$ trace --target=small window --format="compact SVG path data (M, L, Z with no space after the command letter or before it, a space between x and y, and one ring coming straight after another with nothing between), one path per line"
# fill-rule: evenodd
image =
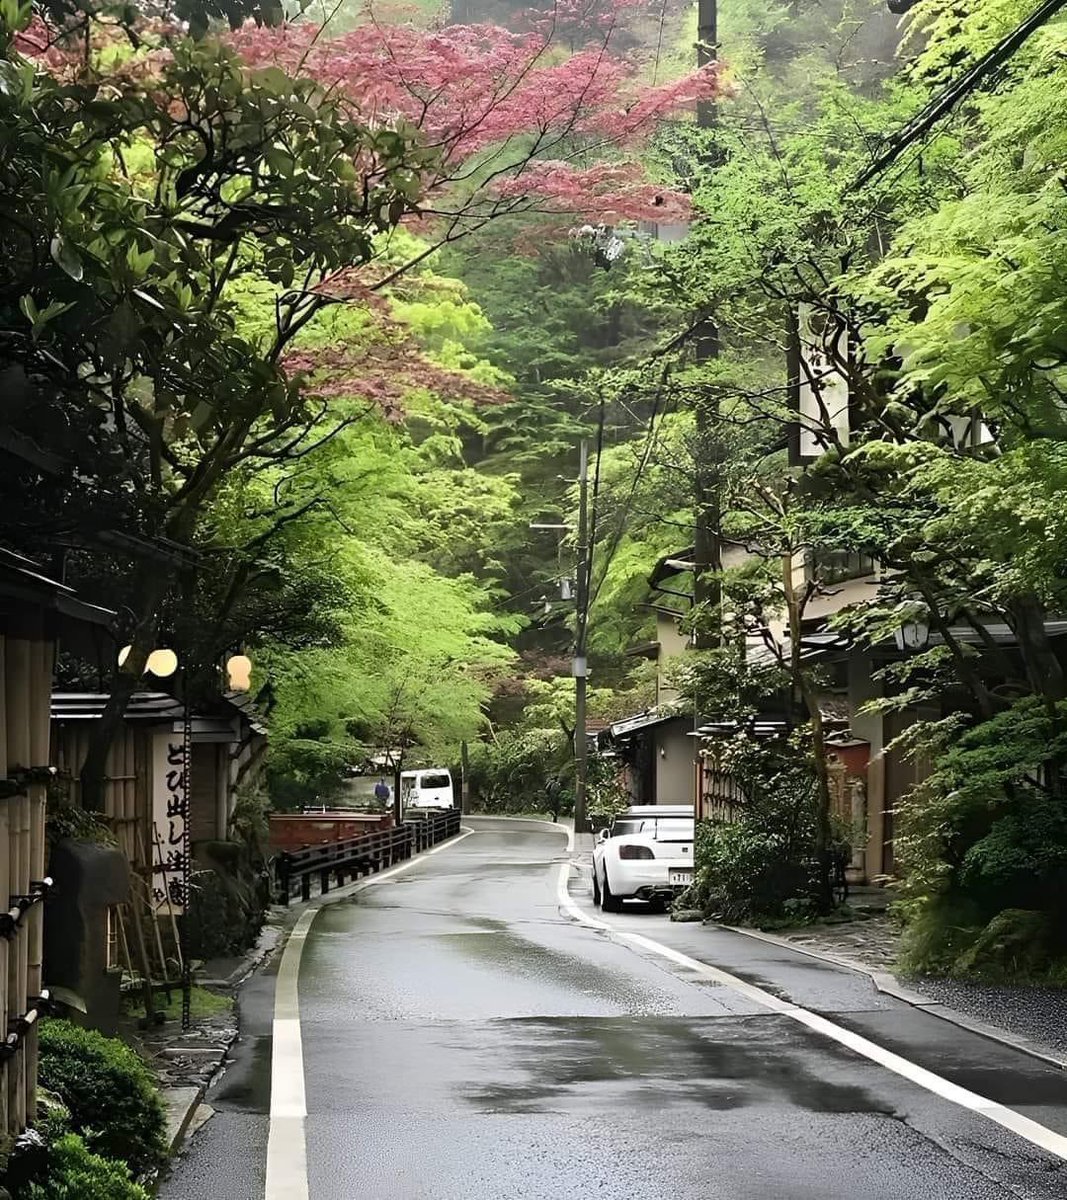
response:
M438 789L451 787L451 778L446 774L425 774L421 779L419 786L423 789Z
M835 584L876 574L876 562L871 556L857 552L819 549L813 552L809 560L809 569L811 577L824 584Z

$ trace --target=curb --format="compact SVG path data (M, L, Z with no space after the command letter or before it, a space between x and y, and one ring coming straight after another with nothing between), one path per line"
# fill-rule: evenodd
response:
M206 1094L208 1084L202 1084L196 1087L179 1087L163 1090L164 1103L168 1103L168 1144L171 1155L175 1154L183 1142L194 1117ZM179 1102L183 1106L174 1110L178 1115L176 1120L172 1120L167 1094L191 1093L186 1100Z
M238 1025L227 1042L222 1058L206 1083L165 1089L161 1093L166 1104L168 1093L189 1092L188 1099L180 1103L185 1106L174 1110L181 1115L170 1121L168 1132L170 1155L175 1156L182 1147L191 1128L198 1130L195 1119L199 1110L205 1103L208 1092L226 1066L231 1049L240 1036L240 1013L237 992L250 976L268 964L277 951L285 946L293 922L283 920L276 925L277 937L264 940L262 931L255 945L246 954L243 961L224 979L199 978L194 981L199 985L232 992ZM272 926L265 922L264 931Z
M232 1048L239 1037L239 1013L238 1026L226 1042L222 1057L206 1082L198 1085L179 1086L162 1089L160 1093L168 1107L168 1139L170 1154L175 1155L182 1146L200 1108L205 1103L208 1091L225 1068ZM175 1106L173 1112L182 1114L174 1120L167 1095L175 1096L179 1093L187 1093L187 1099L178 1103L184 1107ZM251 974L270 955L264 955L245 975Z
M855 962L822 952L800 947L786 939L761 931L710 922L711 927L725 930L789 950L868 977L878 991L967 1031L1009 1048L1019 1051L1061 1070L1067 1070L1067 1059L1058 1056L1034 1041L979 1021L902 985L893 973L867 968Z

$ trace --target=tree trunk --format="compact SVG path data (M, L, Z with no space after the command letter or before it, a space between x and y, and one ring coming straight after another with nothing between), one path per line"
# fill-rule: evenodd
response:
M1031 593L1017 599L1010 605L1010 616L1028 678L1035 692L1044 697L1050 708L1067 696L1067 684L1062 666L1053 649L1045 628L1045 611L1037 596Z
M155 563L144 563L138 570L135 594L138 598L136 623L131 636L131 651L121 667L116 662L112 674L109 697L101 717L92 724L87 754L81 769L81 807L88 811L104 812L105 775L108 753L121 726L124 714L131 698L141 681L149 654L155 647L160 611L172 579L171 571Z
M831 834L831 795L827 762L824 724L818 697L802 664L801 649L801 624L803 603L798 597L793 581L793 554L788 553L783 556L783 586L790 631L790 671L793 684L804 703L812 736L812 750L816 781L816 812L815 851L818 867L817 898L821 911L828 911L834 907L830 866Z

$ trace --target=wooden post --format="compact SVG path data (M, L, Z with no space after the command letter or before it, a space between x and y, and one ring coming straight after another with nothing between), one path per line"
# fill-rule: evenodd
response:
M31 643L23 637L8 636L7 644L5 687L7 700L8 770L27 769L34 765L32 759L30 708L33 692ZM9 884L0 900L6 907L12 896L23 895L29 891L29 799L21 794L8 801L10 818L10 867ZM27 940L24 928L10 941L8 969L7 1024L8 1030L26 1010L27 984ZM20 1051L9 1061L8 1076L9 1131L17 1132L24 1128L26 1120L26 1057Z
M0 901L6 903L11 890L11 834L10 821L12 802L8 799L0 799ZM8 754L7 647L7 638L0 635L0 778L7 778L9 759ZM0 1065L0 1133L14 1133L11 1118L9 1078L11 1073L9 1060ZM5 1019L9 1009L9 977L11 949L7 939L0 939L0 1019Z
M46 766L50 761L50 705L54 660L54 644L42 638L34 644L35 654L31 717L31 750L34 766ZM44 880L46 865L46 823L47 785L42 782L31 785L29 801L30 817L29 844L30 856L29 871L31 883ZM35 904L28 914L25 931L28 944L28 995L39 998L43 989L44 903ZM24 1048L27 1076L27 1116L31 1122L37 1115L36 1091L38 1052L38 1027L35 1022L28 1033Z

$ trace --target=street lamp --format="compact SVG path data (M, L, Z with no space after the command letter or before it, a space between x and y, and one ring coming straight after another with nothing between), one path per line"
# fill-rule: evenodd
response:
M238 654L230 657L226 663L226 671L230 689L234 691L249 691L251 684L252 663L249 657L243 654Z
M167 678L173 675L178 668L179 662L177 655L173 650L165 648L159 648L151 651L147 658L145 666L145 672L150 673L159 678ZM120 649L117 660L120 667L124 665L132 650L132 646L128 645Z

